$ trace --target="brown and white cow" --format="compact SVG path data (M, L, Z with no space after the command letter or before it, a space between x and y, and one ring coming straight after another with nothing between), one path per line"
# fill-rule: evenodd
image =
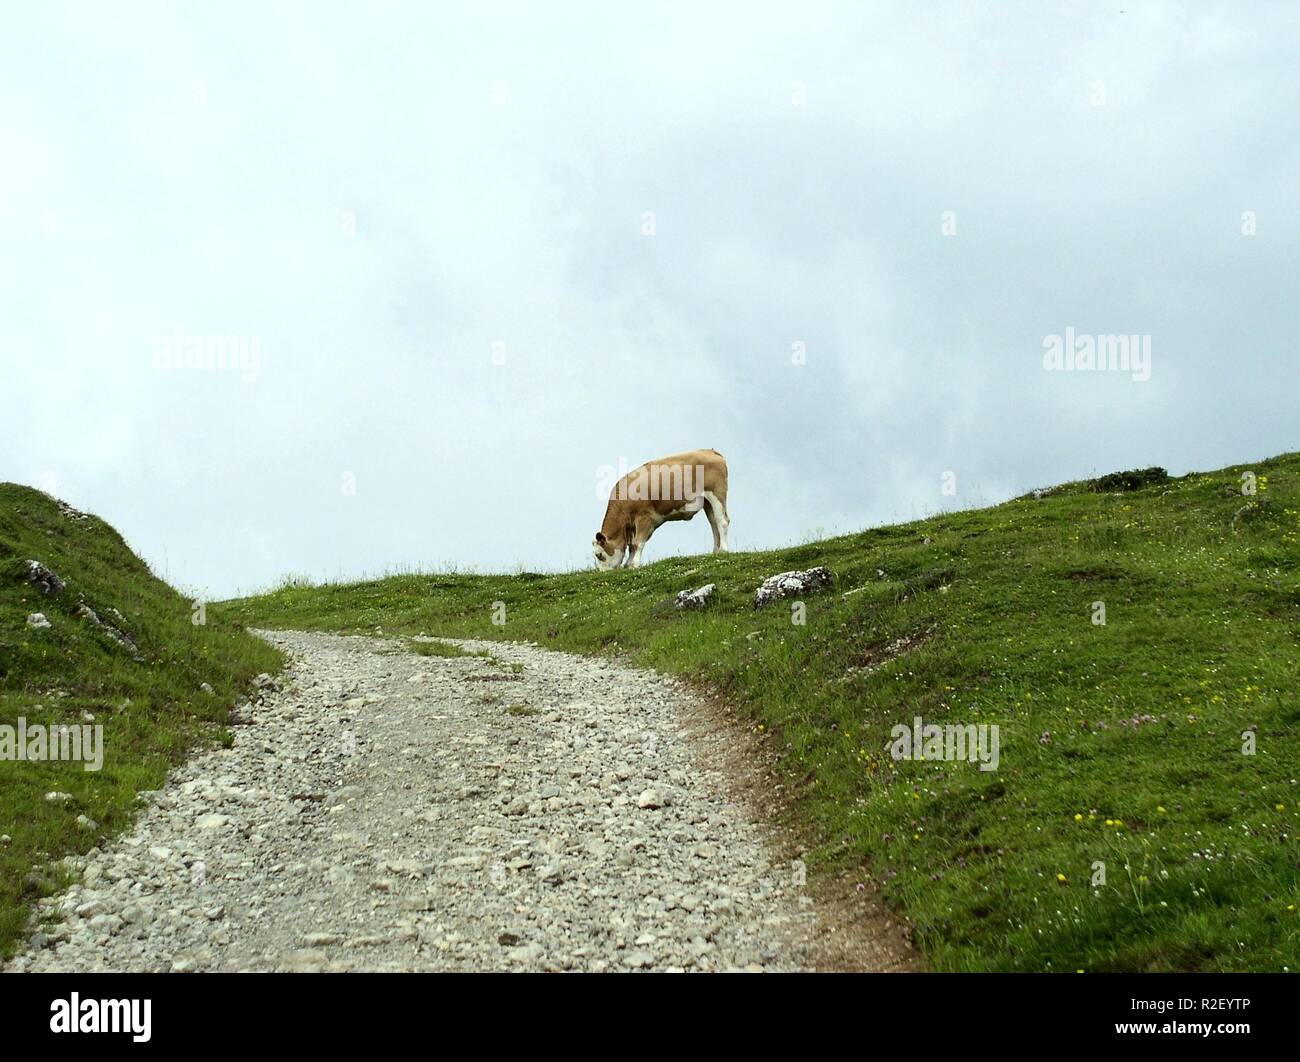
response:
M646 542L660 525L669 520L688 520L703 509L712 527L715 553L728 550L727 467L724 457L712 448L673 455L648 462L619 479L612 489L603 523L593 542L595 563L601 569L639 566Z

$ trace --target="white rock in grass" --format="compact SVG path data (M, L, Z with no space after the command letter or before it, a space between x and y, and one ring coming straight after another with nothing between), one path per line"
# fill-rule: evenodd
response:
M39 587L48 595L56 595L62 593L66 587L64 582L47 567L37 560L27 560L28 571L27 580Z
M675 600L674 604L677 609L701 609L707 605L715 589L715 584L707 584L695 590L679 592Z
M790 596L797 596L818 591L829 585L833 578L832 572L826 566L819 566L803 571L789 571L767 578L756 591L754 601L754 608L759 609L776 600Z
M41 629L50 628L52 625L43 613L38 612L29 615L26 622L27 626L34 629Z

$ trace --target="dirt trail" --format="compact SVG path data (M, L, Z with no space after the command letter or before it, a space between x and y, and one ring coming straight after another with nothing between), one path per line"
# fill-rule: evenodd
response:
M817 965L819 926L798 861L774 856L770 834L724 794L736 791L722 763L727 734L700 732L698 700L665 676L518 644L459 643L496 657L421 657L398 641L287 632L265 635L290 654L290 668L233 729L233 747L208 750L184 764L148 801L133 832L75 862L83 883L43 904L67 917L36 935L34 948L8 964L13 970L409 970L806 969Z

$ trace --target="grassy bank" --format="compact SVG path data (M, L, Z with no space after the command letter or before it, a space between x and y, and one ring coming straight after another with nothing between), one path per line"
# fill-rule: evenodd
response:
M10 838L0 842L0 955L8 955L21 939L33 900L60 884L52 860L87 849L130 823L139 790L155 788L195 740L205 736L218 738L232 702L253 675L279 669L279 654L263 642L210 615L203 626L192 623L192 603L155 577L112 528L97 518L71 511L38 490L0 483L0 727L36 726L102 726L102 768L87 772L82 762L0 760L0 835ZM31 560L39 561L58 581L44 579L54 594L32 578ZM49 620L49 628L29 627L28 616L40 612Z
M1300 455L1166 481L1159 474L1066 485L1037 497L771 552L669 559L632 572L500 576L412 575L359 584L294 587L220 606L222 617L271 626L529 640L585 653L614 653L715 686L741 707L780 757L794 800L787 813L814 843L809 864L822 870L850 868L881 883L886 901L910 918L918 945L932 968L967 970L1238 970L1300 967L1300 785L1300 650ZM888 752L892 727L920 715L928 723L997 724L1001 736L999 769L984 773L968 762L896 762ZM804 626L785 602L755 613L750 602L760 579L779 571L825 564L836 573L832 590L808 599ZM719 586L713 605L700 613L678 613L668 603L677 591L710 582ZM1242 472L1257 476L1257 494L1242 496ZM493 625L494 602L505 602L505 625Z

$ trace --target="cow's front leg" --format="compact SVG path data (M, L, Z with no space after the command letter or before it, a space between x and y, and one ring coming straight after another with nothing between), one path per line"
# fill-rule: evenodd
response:
M640 566L642 556L644 548L656 525L649 518L643 517L636 520L629 556L629 566L634 568Z

